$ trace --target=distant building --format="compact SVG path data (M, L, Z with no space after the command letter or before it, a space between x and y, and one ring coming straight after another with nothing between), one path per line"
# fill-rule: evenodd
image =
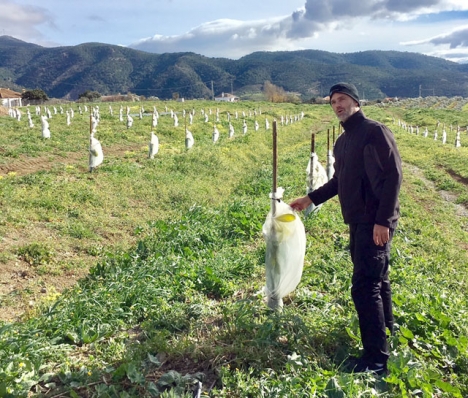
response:
M239 97L237 97L231 94L222 92L221 96L219 96L215 97L215 101L220 102L222 101L227 102L235 102L239 101Z
M0 88L0 104L6 107L13 107L22 106L22 99L21 94L9 89L4 88Z

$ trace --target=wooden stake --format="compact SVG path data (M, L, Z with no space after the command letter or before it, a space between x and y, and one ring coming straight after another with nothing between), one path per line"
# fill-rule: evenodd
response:
M330 129L327 129L327 149L329 152L330 148Z
M315 133L311 133L311 156L312 158L312 153L315 153Z
M273 121L273 182L272 191L273 195L272 204L272 214L275 215L276 213L276 201L275 196L276 198L277 184L277 128L276 121Z

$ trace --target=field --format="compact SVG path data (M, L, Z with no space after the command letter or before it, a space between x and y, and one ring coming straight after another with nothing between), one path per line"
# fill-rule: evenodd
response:
M468 259L468 111L455 109L425 109L401 104L395 107L364 107L365 114L389 125L395 134L404 163L404 181L401 194L402 217L393 242L391 267L397 332L391 339L390 377L381 378L343 373L340 366L347 355L359 353L358 325L350 294L351 264L347 247L347 233L336 198L324 205L316 216L303 219L307 234L307 251L303 277L296 291L286 298L283 313L269 311L263 299L265 243L260 230L269 210L272 179L272 133L265 129L265 119L278 121L278 185L284 187L286 203L305 193L305 168L309 157L311 132L316 133L316 150L321 160L326 159L327 130L338 124L328 105L301 105L248 102L233 104L193 101L113 104L114 117L104 104L93 104L82 116L74 103L75 115L69 127L60 111L49 120L51 139L42 139L39 118L30 107L35 127L29 129L24 108L21 122L6 115L0 117L0 200L1 272L0 281L0 396L93 397L191 397L201 385L202 397L403 397L462 397L468 395L468 323L467 319ZM102 143L105 162L90 174L88 166L90 108L99 105L101 120L95 135ZM429 128L432 134L426 138L399 127L398 121ZM135 122L130 129L118 117L118 107L130 106ZM151 130L159 136L160 150L153 160L147 157ZM432 139L437 123L447 126L447 145ZM185 149L185 122L195 138L195 146ZM454 147L456 125L462 127L462 148ZM161 115L157 127L151 128L153 105ZM234 138L228 139L228 111L235 130ZM183 110L195 112L193 126L182 115ZM213 144L212 133L214 123L221 133L219 141ZM179 127L174 127L170 111L179 114ZM137 116L142 105L147 111L141 119ZM242 133L244 117L249 131ZM254 120L259 121L259 131L254 131ZM287 116L291 123L279 123ZM210 115L206 123L202 111Z

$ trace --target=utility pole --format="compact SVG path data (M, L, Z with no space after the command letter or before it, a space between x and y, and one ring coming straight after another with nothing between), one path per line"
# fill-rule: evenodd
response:
M233 95L233 82L231 79L231 95Z
M419 88L419 98L423 97L422 96L422 86L420 83Z
M215 99L214 94L214 88L213 81L211 81L211 86L212 96L212 100L213 100Z

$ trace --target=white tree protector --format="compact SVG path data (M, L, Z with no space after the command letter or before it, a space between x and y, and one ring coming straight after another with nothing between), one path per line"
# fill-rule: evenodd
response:
M230 122L229 124L229 130L228 137L231 138L234 136L235 131L233 126Z
M68 110L66 112L66 122L67 126L70 126L71 123L70 114Z
M152 117L152 126L153 128L157 126L158 124L158 116L157 118L156 113L153 112Z
M194 144L194 139L192 134L187 128L186 130L185 139L185 143L186 149L190 149Z
M259 129L259 124L257 120L255 120L254 127L255 131L258 131Z
M219 131L216 126L214 126L212 136L213 143L216 143L218 140L220 135Z
M326 171L328 182L333 177L334 171L334 164L335 160L333 155L333 151L332 150L328 150L327 157Z
M265 256L266 276L266 285L264 289L267 299L267 304L270 309L281 309L283 306L283 298L294 290L301 280L304 262L306 243L306 238L304 225L299 217L289 205L280 200L280 198L276 198L268 215L262 229L263 235L266 241L266 252Z
M129 115L127 115L127 129L131 128L133 124L133 118Z
M247 124L245 120L244 119L243 126L243 134L246 134L248 130Z
M92 125L91 129L92 133L96 133L97 132L98 120L93 114L91 117L91 127Z
M42 135L43 138L50 138L51 134L50 130L49 129L49 124L46 116L44 115L42 116L41 117Z
M174 123L174 127L178 127L179 123L178 122L178 118L176 114L174 112L173 117Z
M208 114L205 114L205 123L208 123L209 122L209 118Z
M268 130L269 130L270 126L268 119L265 119L265 129Z
M460 134L460 130L458 130L456 136L455 143L455 147L457 148L461 147L461 141Z
M447 133L445 129L444 129L442 133L442 144L445 144L447 139Z
M158 137L153 133L155 132L151 132L151 136L149 144L149 157L150 159L154 159L154 156L158 153L159 147L159 141Z
M91 134L90 138L89 159L89 165L90 171L91 171L102 163L104 158L102 147L100 142Z
M327 182L328 180L327 172L319 161L316 153L312 151L306 170L307 194L318 188ZM316 206L312 204L306 208L304 213L306 217L307 216L312 213L319 210L322 205Z

